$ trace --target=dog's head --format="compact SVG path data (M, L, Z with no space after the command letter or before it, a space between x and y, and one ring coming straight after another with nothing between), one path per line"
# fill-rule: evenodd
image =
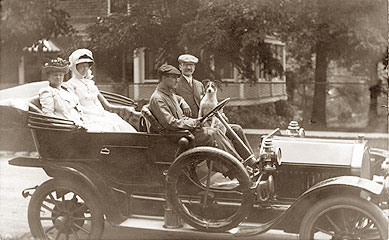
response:
M217 84L213 81L211 81L207 79L203 81L203 83L205 87L205 93L208 94L216 93L217 91Z

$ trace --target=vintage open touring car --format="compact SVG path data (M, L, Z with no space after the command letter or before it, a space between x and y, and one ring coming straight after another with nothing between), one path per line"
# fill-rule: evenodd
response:
M46 116L41 113L35 97L29 103L29 109L25 111L9 106L0 106L2 122L12 118L14 123L30 127L39 158L18 157L9 161L11 165L42 168L51 179L37 186L23 190L23 197L31 196L28 209L28 220L31 232L34 237L45 239L100 239L106 224L125 227L136 221L159 220L161 229L175 228L179 231L208 232L215 234L225 233L241 235L259 234L271 229L279 229L289 233L298 233L301 239L388 239L388 217L384 212L388 199L388 185L370 180L374 168L370 166L368 171L365 165L372 160L363 142L348 142L349 153L333 158L338 164L334 167L330 163L322 164L323 156L318 156L318 160L304 158L304 152L295 151L291 159L289 149L295 143L302 147L303 138L287 136L277 136L279 128L260 140L259 157L248 156L249 161L240 162L230 154L212 147L193 147L193 135L188 131L173 132L163 129L146 106L136 133L89 132L68 120ZM133 106L134 101L120 95L104 92L105 97L113 104ZM230 129L220 114L220 110L229 102L227 98L209 113L217 117ZM385 160L385 152L377 158ZM284 167L283 157L287 161ZM17 86L13 91L20 91Z

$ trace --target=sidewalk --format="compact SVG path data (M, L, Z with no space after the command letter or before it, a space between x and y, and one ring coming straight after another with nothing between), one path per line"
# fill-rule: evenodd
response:
M357 138L360 136L364 136L364 138L369 139L389 139L389 134L385 133L375 133L353 132L340 132L320 131L305 131L306 137L330 138ZM244 133L246 134L255 135L262 135L267 134L274 130L275 129L244 129ZM281 134L285 134L285 130L281 130Z

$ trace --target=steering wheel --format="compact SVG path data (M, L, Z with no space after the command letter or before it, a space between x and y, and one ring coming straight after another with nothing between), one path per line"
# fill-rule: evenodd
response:
M223 109L227 104L230 100L230 98L227 98L222 101L209 112L198 120L202 123L208 118L215 113Z

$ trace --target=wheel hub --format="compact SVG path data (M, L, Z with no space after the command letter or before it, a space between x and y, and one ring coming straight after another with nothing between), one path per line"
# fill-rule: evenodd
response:
M70 228L71 230L72 224L73 222L71 218L66 216L61 216L60 214L54 221L54 225L58 230L60 232L66 233L70 233Z
M210 206L214 202L215 194L212 192L205 193L207 192L204 191L202 191L197 194L200 196L201 196L201 204L206 207Z
M75 228L73 224L76 224L81 227L84 225L84 220L77 220L73 218L83 218L84 214L81 212L71 213L75 210L77 209L82 205L73 200L66 200L59 203L54 207L54 212L51 217L55 218L53 221L54 226L58 229L58 231L63 233L68 234L72 233L71 228ZM73 229L76 230L77 232L77 229Z

